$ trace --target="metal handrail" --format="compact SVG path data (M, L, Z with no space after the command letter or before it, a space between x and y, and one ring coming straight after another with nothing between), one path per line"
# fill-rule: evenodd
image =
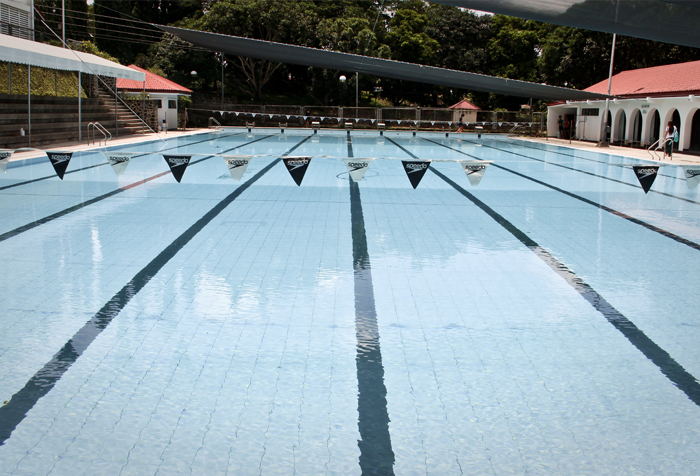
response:
M219 121L218 121L213 117L209 117L208 122L208 128L212 128L211 127L212 122L214 122L219 128L222 127Z
M104 138L99 141L98 145L102 145L102 141L106 145L108 141L112 139L111 133L103 126L98 122L91 122L87 124L87 144L90 145L90 127L92 126L93 135L92 140L93 146L95 143L95 129L103 134Z
M508 132L509 133L513 133L517 128L521 126L521 124L520 123L516 123Z
M673 138L666 138L668 139L663 139L663 143L661 143L662 139L659 139L650 146L647 150L650 155L651 155L653 159L654 157L658 160L662 160L661 159L656 152L657 151L663 149L668 143L673 141ZM655 147L653 146L658 146L653 150L651 149Z

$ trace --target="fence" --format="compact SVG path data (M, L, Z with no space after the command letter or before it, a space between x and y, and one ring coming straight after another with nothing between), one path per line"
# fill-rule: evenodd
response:
M384 123L390 129L449 131L456 131L461 111L447 108L389 107L346 107L224 104L224 110L206 107L202 104L195 104L192 108L188 108L188 125L195 127L208 127L208 118L212 117L223 126L242 126L252 122L259 127L276 127L280 123L287 123L290 127L307 126L312 122L319 122L322 127L344 128L344 122L352 122L355 129L375 129L379 123ZM464 130L480 132L511 133L534 135L546 130L546 114L517 111L477 111L476 121L465 122Z

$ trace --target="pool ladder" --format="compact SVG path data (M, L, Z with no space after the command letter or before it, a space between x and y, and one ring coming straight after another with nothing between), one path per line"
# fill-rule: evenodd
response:
M106 146L108 141L112 139L111 133L103 126L98 122L91 122L87 124L87 144L90 145L90 129L92 125L92 130L93 134L92 139L93 146L95 143L95 131L97 130L103 134L103 138L99 141L98 145L102 145L103 141Z
M673 138L669 138L664 140L660 145L660 143L662 139L660 139L653 143L647 150L650 155L658 160L662 160L662 158L658 156L657 151L662 149L666 146L669 141L673 141Z

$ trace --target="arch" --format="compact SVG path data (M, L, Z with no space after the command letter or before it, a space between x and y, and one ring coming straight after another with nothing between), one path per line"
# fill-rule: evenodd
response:
M679 111L676 108L670 109L666 112L664 120L661 126L661 135L664 139L666 134L666 129L668 126L668 122L672 122L674 126L678 129L680 135L681 131L681 120ZM674 150L678 150L678 145L682 143L680 141L678 144L674 144Z
M696 151L700 151L700 108L694 108L694 110L691 110L686 121L687 134L685 135L689 136L688 145L686 148L687 150Z
M614 135L614 142L624 142L626 138L627 115L626 115L625 111L621 109L616 120L616 129Z
M630 113L629 125L627 123L627 128L626 135L627 139L632 141L636 143L641 143L642 138L642 134L643 118L640 110L636 108Z
M647 119L645 127L645 136L648 137L648 141L649 145L653 144L658 141L661 136L661 118L658 109L651 109L647 115Z

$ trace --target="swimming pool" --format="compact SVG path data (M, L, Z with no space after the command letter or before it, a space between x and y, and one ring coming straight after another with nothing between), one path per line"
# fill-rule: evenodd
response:
M179 184L156 153L133 157L124 175L116 176L100 153L75 153L61 182L47 160L10 168L0 179L0 243L3 278L0 331L0 418L0 475L256 474L689 475L698 472L700 436L700 319L695 298L699 280L700 200L675 167L663 167L650 193L645 195L628 166L636 160L499 137L387 132L345 132L256 130L231 130L168 141L169 152L196 153ZM340 157L382 157L435 160L414 191L400 160L374 160L360 183L352 182ZM234 181L218 153L255 155L240 183ZM493 160L478 187L473 187L457 163L442 160ZM295 184L279 156L313 156L300 187ZM119 148L138 153L158 151L163 145L153 142Z

